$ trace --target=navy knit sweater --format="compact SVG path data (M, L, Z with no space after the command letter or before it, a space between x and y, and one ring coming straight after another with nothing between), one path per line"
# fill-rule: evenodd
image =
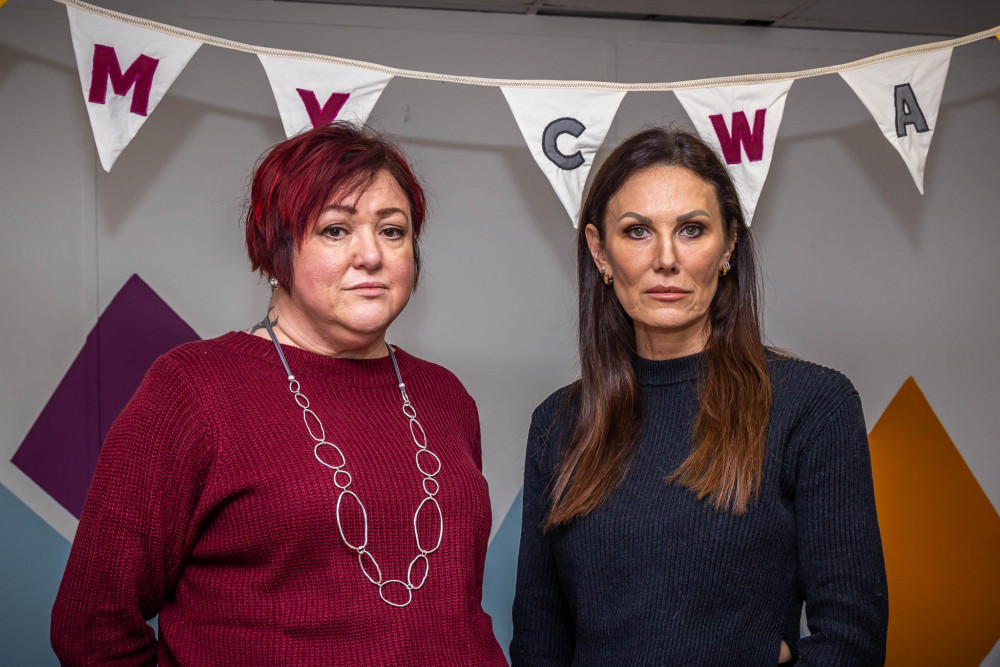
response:
M665 481L688 454L698 407L698 380L703 354L665 361L634 360L645 403L645 420L628 474L593 513L546 533L541 530L550 504L550 483L571 427L563 388L543 402L533 415L526 455L523 521L513 619L512 661L514 665L776 665L782 638L790 645L798 665L876 665L884 662L888 610L886 578L873 492L867 437L859 396L846 376L805 361L773 358L769 362L774 396L760 493L744 516L718 511L685 488ZM804 601L811 636L800 638L800 614Z

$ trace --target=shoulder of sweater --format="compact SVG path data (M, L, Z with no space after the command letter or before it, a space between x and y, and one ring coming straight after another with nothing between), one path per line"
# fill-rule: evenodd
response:
M448 392L452 392L462 400L468 401L474 410L477 410L475 400L455 373L442 365L422 359L402 350L405 355L405 362L402 366L402 371L406 382L411 382L414 377L430 382L439 390L443 389Z
M529 432L526 456L540 460L548 458L560 448L571 427L571 421L576 412L577 398L576 388L579 381L555 390L533 410Z
M202 365L206 363L215 363L224 358L228 364L233 360L244 356L233 350L227 346L220 343L218 338L214 338L184 343L163 354L157 361L168 361L178 366L186 368Z
M857 392L852 382L841 372L819 364L778 352L768 351L768 363L775 399L782 398L812 399L838 403Z
M532 414L532 424L545 429L549 428L559 421L563 421L568 414L572 414L576 399L576 394L575 390L580 381L578 381L555 390L535 408Z
M827 425L830 419L862 419L860 396L850 380L839 371L808 361L788 356L769 355L769 363L773 390L772 423L783 423L790 429L793 439L805 444L811 441L814 434Z
M409 368L403 370L409 375L425 374L439 381L450 383L460 388L464 391L465 387L458 377L449 369L439 364L423 359L405 351L401 350L406 356Z

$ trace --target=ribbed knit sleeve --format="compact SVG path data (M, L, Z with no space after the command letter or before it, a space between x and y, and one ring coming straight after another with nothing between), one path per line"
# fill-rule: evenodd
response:
M167 592L173 587L195 526L191 519L209 474L213 457L212 438L201 411L201 404L173 362L162 357L150 370L130 403L112 426L101 452L53 611L51 632L54 649L63 665L93 665L113 662L119 665L154 665L158 659L155 633L145 622L159 612Z
M534 411L529 432L525 463L522 526L513 614L514 634L509 653L513 667L521 665L568 665L572 662L574 647L574 622L561 585L556 560L553 553L552 534L543 530L549 507L549 484L553 452L549 440L553 417L553 398Z
M827 416L797 438L795 500L796 532L799 560L799 585L806 604L807 623L812 635L798 640L799 665L880 665L884 663L888 614L888 592L873 490L868 440L859 395L851 389L845 399L832 406Z

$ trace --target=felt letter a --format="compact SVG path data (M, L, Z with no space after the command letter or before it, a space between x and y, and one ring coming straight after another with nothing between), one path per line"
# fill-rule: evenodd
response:
M899 153L907 167L920 194L924 192L924 169L936 122L952 51L948 48L889 60L858 69L841 72L840 75L854 91L872 115L884 137Z

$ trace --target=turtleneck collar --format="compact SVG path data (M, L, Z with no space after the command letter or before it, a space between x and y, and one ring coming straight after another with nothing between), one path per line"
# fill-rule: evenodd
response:
M347 386L369 387L393 385L397 382L391 359L388 355L373 359L352 359L324 356L289 345L282 345L282 349L293 374L297 376L320 375L324 380ZM278 355L271 340L252 335L242 331L231 331L216 340L241 353L255 357L277 367L279 371L278 378L284 378L284 370ZM404 380L408 375L408 369L412 369L413 357L397 347L393 346Z
M692 355L660 361L645 359L633 354L633 363L638 383L646 386L668 385L691 381L702 375L705 356L705 352L700 352Z

